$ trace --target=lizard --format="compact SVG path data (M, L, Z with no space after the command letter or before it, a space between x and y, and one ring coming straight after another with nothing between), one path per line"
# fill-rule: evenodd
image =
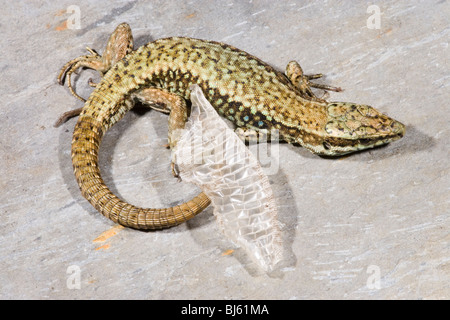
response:
M252 55L226 43L183 37L162 38L146 44L135 50L130 25L122 22L111 35L103 55L99 55L95 50L87 48L90 54L73 59L64 65L58 76L59 83L64 84L65 78L72 94L82 100L71 86L70 75L82 67L90 68L101 72L102 78L98 84L89 83L94 89L82 108L63 114L57 125L75 115L79 116L73 133L71 153L74 173L82 195L101 213L115 222L135 229L160 229L175 226L194 217L211 203L203 192L185 203L169 208L141 208L125 202L112 193L102 180L98 163L99 146L103 135L129 111L138 100L150 107L169 114L168 146L174 148L187 119L191 85L198 84L208 100L219 114L245 131L270 134L270 130L278 130L280 139L288 143L299 145L318 155L334 157L386 144L401 138L405 132L405 126L370 106L348 102L330 102L315 95L311 88L338 91L342 89L311 82L323 75L305 75L296 60L288 63L285 74Z

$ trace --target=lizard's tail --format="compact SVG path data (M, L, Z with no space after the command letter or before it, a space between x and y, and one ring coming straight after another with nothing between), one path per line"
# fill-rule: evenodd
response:
M99 212L113 221L122 225L138 229L159 229L168 228L182 223L192 218L206 208L210 203L209 198L203 193L201 193L190 201L174 207L158 209L144 208L140 208L123 201L113 194L108 188L101 177L98 165L98 154L100 142L104 133L113 123L101 123L92 113L86 112L82 112L79 118L74 131L72 145L72 160L74 169L74 173L82 194ZM111 121L116 122L131 108L126 102L114 112L115 115ZM88 100L87 105L96 98L95 92L92 97Z

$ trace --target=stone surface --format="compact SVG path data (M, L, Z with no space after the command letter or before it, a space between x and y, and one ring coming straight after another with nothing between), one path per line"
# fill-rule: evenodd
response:
M377 22L367 4L350 1L316 1L310 4L302 1L202 1L166 2L110 1L107 8L95 1L76 1L80 12L80 29L70 29L71 13L66 12L72 1L49 2L4 2L0 18L2 57L0 64L1 75L0 150L0 299L94 299L99 298L194 299L450 299L450 251L449 106L449 1L377 1L381 13L379 29L368 29ZM219 232L210 208L190 222L172 229L156 232L142 232L118 227L95 211L81 195L72 173L70 142L75 119L56 129L51 126L62 112L82 106L55 79L60 67L69 60L85 53L85 45L103 51L106 40L116 25L125 21L131 24L137 45L162 37L181 35L227 42L259 57L282 70L290 60L298 60L306 73L324 73L326 83L344 88L344 92L331 94L330 100L368 103L407 125L406 137L388 146L334 160L317 157L300 148L284 144L279 146L279 169L269 177L277 201L287 254L287 265L276 274L268 276L259 272L238 248L234 248ZM104 179L114 192L134 204L145 206L169 206L187 199L199 190L171 178L167 140L167 115L140 109L130 113L106 135L102 144L100 159ZM94 72L86 71L75 77L77 91L86 98L91 90L86 83L88 78L100 79Z

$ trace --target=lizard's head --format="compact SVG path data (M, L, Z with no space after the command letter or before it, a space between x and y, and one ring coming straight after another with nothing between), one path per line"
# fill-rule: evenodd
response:
M327 119L324 130L323 142L317 146L315 152L323 155L336 156L345 154L386 144L401 138L404 134L405 130L405 126L401 123L383 114L370 106L339 102L329 102L326 107L327 113Z

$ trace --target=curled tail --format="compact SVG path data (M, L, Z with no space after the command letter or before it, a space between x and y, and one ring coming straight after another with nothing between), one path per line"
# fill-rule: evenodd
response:
M177 206L159 209L147 208L140 208L123 201L113 194L105 184L101 176L98 164L98 152L102 137L108 128L121 119L126 112L131 109L132 103L126 98L133 89L129 86L112 81L114 74L106 75L86 103L75 127L72 144L72 158L74 173L82 194L99 212L113 221L122 225L138 229L161 229L171 227L182 223L194 217L210 204L210 199L202 192L190 201Z

